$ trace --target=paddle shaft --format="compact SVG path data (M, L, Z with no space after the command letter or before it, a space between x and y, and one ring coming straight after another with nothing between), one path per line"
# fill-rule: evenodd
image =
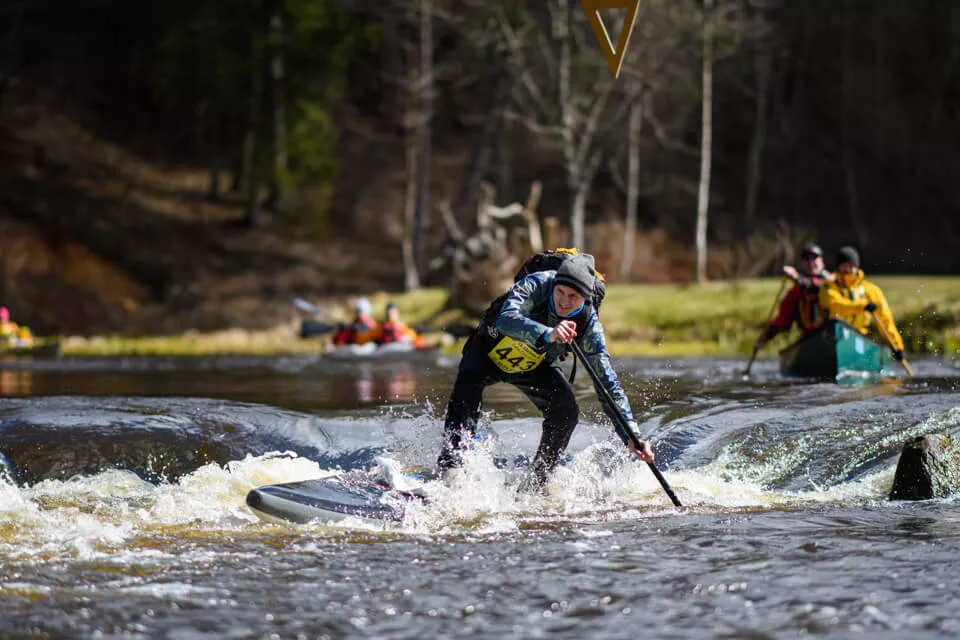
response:
M878 331L889 346L893 349L894 346L882 322L875 316L876 324ZM913 372L905 357L900 362L910 377L913 377Z
M609 391L606 387L578 344L574 341L569 344L574 353L580 360L614 415L619 427L625 432L639 450L643 445L633 434L626 419ZM675 506L682 507L681 503L672 489L657 467L654 462L647 462L648 466L654 474L663 489Z
M786 277L781 279L781 285L773 301L770 311L767 316L767 324L769 324L775 310L776 310L779 300L788 281ZM755 344L750 358L742 376L749 376L750 370L755 360L759 350L759 347ZM763 331L767 331L765 327Z

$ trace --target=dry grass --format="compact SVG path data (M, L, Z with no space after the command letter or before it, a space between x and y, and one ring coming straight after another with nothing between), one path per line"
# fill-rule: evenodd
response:
M613 284L609 287L601 315L613 356L662 356L735 355L747 353L768 317L782 281L775 279L760 279L732 282L713 282L702 286ZM955 358L960 348L960 282L954 277L899 276L878 278L874 281L885 291L910 352L940 353ZM205 333L190 332L170 337L66 339L62 352L73 355L205 355L229 353L246 354L288 354L317 353L320 340L299 340L294 326L287 325L270 330L256 332L236 330ZM452 310L440 314L446 295L441 289L429 289L407 294L378 294L371 296L375 316L382 317L387 301L395 301L408 323L438 327L452 322L473 321ZM347 318L354 297L319 302L329 322ZM790 338L779 337L782 347ZM447 347L455 354L458 345Z

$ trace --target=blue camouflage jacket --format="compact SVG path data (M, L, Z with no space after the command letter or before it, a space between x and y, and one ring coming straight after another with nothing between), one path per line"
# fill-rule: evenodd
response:
M554 309L553 294L556 271L541 271L532 274L514 284L507 296L496 319L495 327L498 332L529 344L545 355L543 365L553 363L567 351L567 345L548 343L548 331L563 319L576 320L576 315L566 318L559 317ZM605 342L603 327L592 305L586 305L578 313L590 313L588 318L579 319L578 325L584 327L576 339L590 363L628 422L633 423L632 412L627 398L611 365ZM619 423L612 417L616 414L604 401L602 392L598 389L598 395L604 410L615 426ZM630 437L617 428L618 435L626 443ZM639 434L634 433L635 438L641 439Z

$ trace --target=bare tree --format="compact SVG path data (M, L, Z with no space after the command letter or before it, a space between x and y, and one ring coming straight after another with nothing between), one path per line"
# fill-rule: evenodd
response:
M706 282L707 250L707 238L712 152L712 108L714 29L712 12L713 0L704 0L702 83L702 117L701 162L696 228L696 279L698 283Z
M268 208L276 210L283 207L283 184L288 168L287 143L286 108L284 96L284 73L283 42L284 37L283 14L283 0L275 0L270 20L270 32L273 48L271 56L270 73L273 119L273 161L270 194L268 198Z
M417 170L418 176L416 206L412 231L412 243L413 263L419 274L422 249L423 226L428 215L430 204L430 197L432 145L433 97L434 80L433 71L433 13L432 8L433 0L419 0L420 69L418 85L418 99L419 105Z
M504 12L500 13L498 27L513 72L517 78L514 94L514 106L508 114L529 130L556 144L561 151L569 201L570 244L583 248L586 204L592 183L605 152L598 142L603 128L617 126L626 115L626 106L611 110L607 107L616 82L609 72L582 12L573 12L570 0L547 0L541 7L524 12L520 23L515 25Z
M483 176L487 169L491 155L490 149L500 141L505 112L509 108L513 77L504 71L499 77L481 130L459 188L453 211L458 220L462 220L470 206L475 202L476 194Z
M752 224L756 217L757 206L762 176L762 160L767 134L767 116L770 92L772 56L769 47L761 45L754 54L755 98L755 106L754 125L748 153L747 172L747 184L744 214L744 220L748 226Z
M643 110L642 104L638 98L630 107L628 139L628 159L626 209L624 241L619 274L621 280L629 280L633 265L636 234L637 230L637 212L639 197L640 165L639 150Z
M434 80L433 71L433 0L417 0L416 9L412 3L408 7L408 22L418 24L418 46L416 55L409 55L407 86L408 90L405 123L406 141L407 179L405 202L405 229L402 245L406 290L415 290L421 287L421 261L423 228L430 205L430 169L432 144L431 137Z

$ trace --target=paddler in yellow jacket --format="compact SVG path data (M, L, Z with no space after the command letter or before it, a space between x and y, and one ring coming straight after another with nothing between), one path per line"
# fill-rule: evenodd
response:
M853 247L845 246L838 251L835 278L831 281L824 282L819 292L820 306L828 312L829 318L841 320L851 325L863 334L867 335L871 322L871 316L875 318L880 334L888 343L896 360L902 362L904 358L904 344L884 295L879 287L866 280L863 272L860 268L860 256Z

